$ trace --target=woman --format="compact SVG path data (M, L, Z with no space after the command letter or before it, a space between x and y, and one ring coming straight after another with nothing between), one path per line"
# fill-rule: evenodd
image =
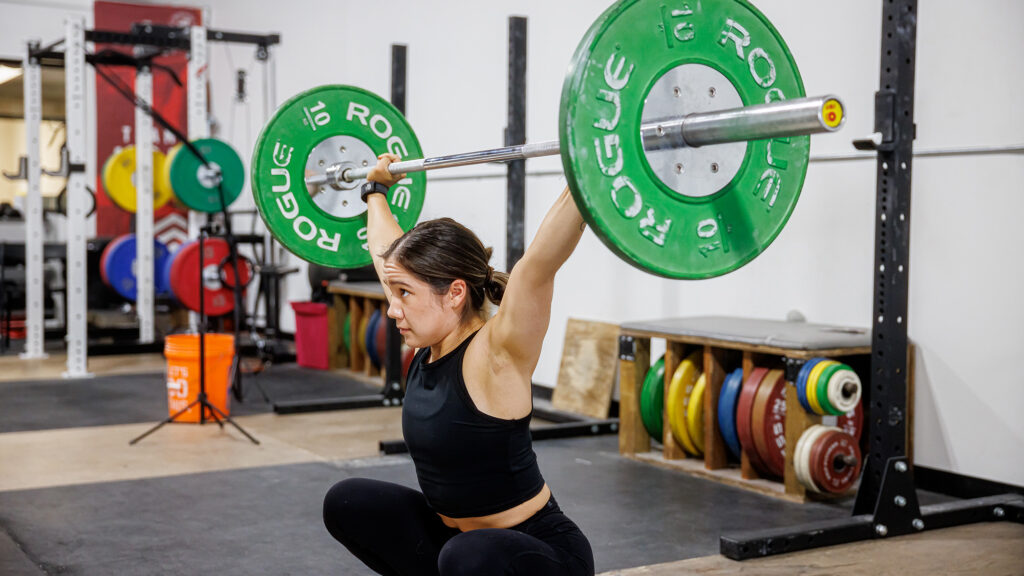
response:
M555 274L579 242L584 222L566 189L547 215L531 245L509 276L488 266L490 253L472 232L448 218L423 222L404 234L392 216L384 193L405 175L391 176L386 167L399 157L385 153L370 173L362 193L368 209L368 246L389 303L388 316L394 318L407 345L419 349L408 372L402 429L423 493L395 484L360 478L342 480L329 490L324 503L324 521L330 533L370 568L383 575L439 574L443 576L503 574L556 575L593 575L593 554L585 535L560 510L538 468L529 433L532 404L531 381L549 321ZM485 308L485 299L501 306L491 318Z

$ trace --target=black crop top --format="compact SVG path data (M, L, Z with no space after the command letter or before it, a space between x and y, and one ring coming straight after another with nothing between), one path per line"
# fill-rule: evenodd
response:
M418 350L409 369L402 418L404 438L414 463L420 487L430 505L439 513L452 518L483 516L504 511L520 504L537 495L544 485L532 446L529 425L532 414L517 420L506 420L487 415L476 408L467 390L462 373L463 358L475 332L451 352L432 363L428 363L430 348Z

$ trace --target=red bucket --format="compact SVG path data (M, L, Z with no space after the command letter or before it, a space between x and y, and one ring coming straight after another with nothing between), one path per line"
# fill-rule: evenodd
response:
M292 302L291 307L295 313L296 327L295 335L296 355L296 361L300 366L327 371L329 367L328 324L328 308L326 303L306 302Z

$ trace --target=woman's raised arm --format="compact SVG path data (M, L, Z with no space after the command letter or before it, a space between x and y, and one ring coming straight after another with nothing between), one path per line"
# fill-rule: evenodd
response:
M386 282L383 267L383 259L379 256L386 251L396 239L403 235L403 231L396 221L391 211L385 193L372 193L366 196L367 210L367 235L368 249L371 255L377 275L383 287L387 301L391 301L391 292ZM399 157L393 154L383 154L378 157L378 163L367 175L368 182L377 182L389 188L402 179L405 175L391 175L388 171L388 165L392 162L398 161Z
M499 310L491 321L491 350L502 349L516 362L523 362L532 370L539 358L543 339L548 327L555 275L577 246L584 228L584 221L567 187L548 212L532 242L512 271Z

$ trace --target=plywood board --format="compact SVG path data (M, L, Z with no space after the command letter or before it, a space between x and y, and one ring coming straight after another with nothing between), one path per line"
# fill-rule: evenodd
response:
M601 419L607 418L616 375L619 327L613 324L569 318L567 325L558 380L552 395L552 405L559 410Z

